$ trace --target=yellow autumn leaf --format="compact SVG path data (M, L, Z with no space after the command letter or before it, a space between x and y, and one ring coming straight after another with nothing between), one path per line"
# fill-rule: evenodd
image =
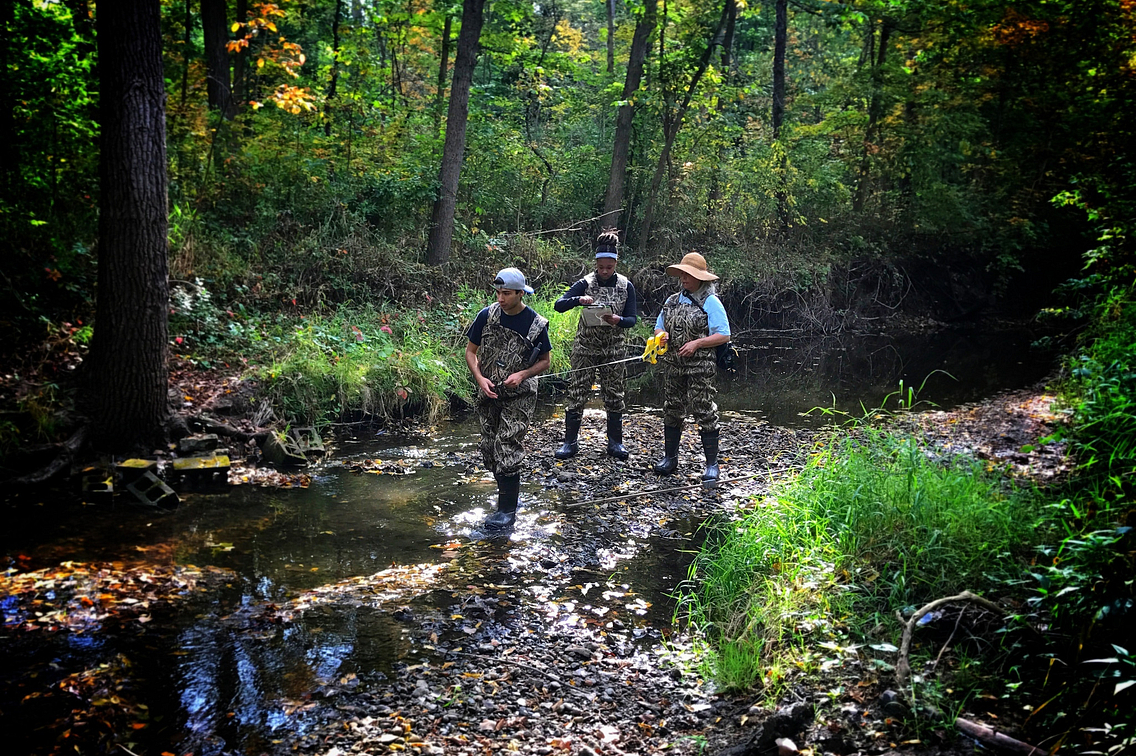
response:
M231 27L231 32L237 32L240 28L241 24L238 22L234 22Z
M257 65L258 69L264 67L265 62L263 58L258 58L257 63Z

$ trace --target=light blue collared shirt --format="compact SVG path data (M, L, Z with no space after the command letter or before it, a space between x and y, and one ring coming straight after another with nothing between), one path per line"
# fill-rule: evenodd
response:
M729 336L730 329L726 312L724 306L716 294L711 294L704 303L703 308L707 315L709 327L709 335L723 334ZM678 301L695 304L684 289L679 295ZM663 315L661 311L656 320L655 329L663 330Z

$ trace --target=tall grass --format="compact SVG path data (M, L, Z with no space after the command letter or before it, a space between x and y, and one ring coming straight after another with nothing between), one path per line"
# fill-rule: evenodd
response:
M761 669L775 677L782 668L803 665L811 645L888 620L894 612L961 589L982 590L997 576L1012 570L1031 542L1029 537L1037 519L1037 502L1028 492L1012 490L975 461L945 462L931 458L916 440L878 429L862 428L853 433L837 432L817 448L803 472L758 501L738 520L717 524L691 568L691 591L683 604L691 621L706 633L711 671L726 688L745 688L754 684Z
M346 416L361 416L383 421L420 414L432 422L446 411L452 399L469 400L474 388L465 362L466 332L479 310L493 301L492 292L464 288L447 304L430 303L428 307L410 311L389 305L382 309L345 307L326 315L317 313L270 323L254 323L237 334L263 351L263 357L252 372L261 382L277 414L293 422L305 424L329 422ZM548 319L552 346L552 371L568 369L568 357L579 311L554 312L555 295L526 297L527 303Z

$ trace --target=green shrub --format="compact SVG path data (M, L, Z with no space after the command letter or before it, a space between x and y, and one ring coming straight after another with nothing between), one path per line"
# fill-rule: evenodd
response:
M759 665L738 659L741 648L767 655L760 665L770 669L807 656L806 644L838 638L838 626L872 625L889 620L895 612L963 589L980 590L991 585L994 576L1010 574L1030 545L1029 537L1038 518L1035 497L1009 488L974 460L936 461L915 439L863 427L854 433L834 432L829 441L818 445L801 475L778 485L738 520L718 523L692 566L691 577L697 587L685 605L693 622L704 630L711 645L711 663L721 682L732 687L747 687Z

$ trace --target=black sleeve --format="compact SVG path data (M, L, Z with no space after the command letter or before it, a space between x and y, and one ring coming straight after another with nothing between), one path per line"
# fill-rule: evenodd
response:
M488 313L488 307L479 312L469 329L467 333L468 340L476 346L480 346L484 327L487 321Z
M541 333L537 340L537 344L540 353L549 353L552 349L549 333L549 328L546 326L541 332Z
M627 298L621 317L620 328L632 328L637 322L637 297L634 285L628 280Z
M558 312L565 312L579 305L578 299L586 293L587 284L584 279L580 279L571 286L554 304L554 309Z

